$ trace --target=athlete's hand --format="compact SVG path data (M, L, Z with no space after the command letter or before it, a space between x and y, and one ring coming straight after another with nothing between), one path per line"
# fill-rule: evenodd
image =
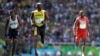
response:
M15 30L17 30L19 33L20 29L19 28Z
M74 37L76 37L76 34L74 34Z
M31 25L32 27L36 26L36 23L34 23Z
M45 21L42 21L42 24L45 24Z
M76 33L74 31L73 35L74 33L74 37L76 37Z
M90 34L88 31L88 36L89 38Z

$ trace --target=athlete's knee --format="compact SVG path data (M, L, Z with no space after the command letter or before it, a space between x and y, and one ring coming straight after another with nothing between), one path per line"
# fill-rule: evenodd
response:
M39 35L34 35L35 38L39 37L37 36Z
M9 44L10 44L11 40L12 39L6 39L6 43Z
M17 43L18 41L18 39L14 39L14 43Z
M87 45L85 44L87 43L83 42L83 46Z
M40 35L43 39L45 35L45 33L41 32Z

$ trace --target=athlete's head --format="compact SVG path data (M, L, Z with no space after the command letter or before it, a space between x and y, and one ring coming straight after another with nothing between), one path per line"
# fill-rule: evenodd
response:
M36 5L36 8L40 11L42 8L42 3L38 2Z
M80 9L79 14L82 18L84 16L84 12L85 11L81 10Z
M14 10L11 10L10 12L10 16L13 17L15 17L16 14Z

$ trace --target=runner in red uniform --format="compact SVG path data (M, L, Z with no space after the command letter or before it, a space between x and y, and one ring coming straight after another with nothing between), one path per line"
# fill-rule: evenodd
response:
M89 34L88 30L89 28L89 21L87 17L83 15L85 14L84 13L83 10L80 10L79 15L76 19L76 20L74 24L73 29L75 37L76 42L76 46L78 46L80 41L82 40L83 44L82 47L82 51L84 55L85 52L85 46L87 38Z

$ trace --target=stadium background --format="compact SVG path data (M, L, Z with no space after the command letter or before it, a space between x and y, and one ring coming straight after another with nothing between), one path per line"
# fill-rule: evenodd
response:
M87 42L88 47L87 47L86 51L87 55L89 53L90 55L92 51L94 55L95 56L100 56L100 27L99 28L100 24L100 0L40 0L43 4L44 5L44 9L46 9L49 14L50 18L50 22L48 24L46 28L46 36L45 41L47 45L42 51L42 52L47 49L49 49L45 52L51 51L52 53L53 51L56 52L56 51L53 50L57 49L57 51L61 51L63 55L68 56L65 54L72 54L71 52L75 53L73 52L75 51L74 49L74 39L72 31L72 26L74 22L76 17L77 17L78 13L79 10L82 9L84 10L86 14L89 18L90 22L90 35ZM38 0L0 0L0 40L1 46L0 44L1 50L0 48L1 54L5 52L3 48L1 47L5 45L4 27L4 26L6 18L9 16L9 10L13 8L16 10L17 15L21 16L24 25L22 30L20 32L19 41L19 45L17 47L18 54L23 54L23 56L30 56L25 54L27 54L34 55L34 51L33 44L34 46L33 42L34 42L32 37L31 34L32 34L31 29L32 31L30 24L29 26L29 22L31 11L35 9L35 5ZM76 53L80 53L80 47L77 51L76 49ZM49 43L49 47L48 45Z

